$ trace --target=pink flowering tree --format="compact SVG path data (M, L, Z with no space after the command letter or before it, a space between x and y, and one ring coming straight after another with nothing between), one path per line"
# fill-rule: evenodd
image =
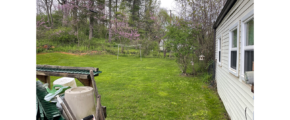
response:
M129 27L128 20L127 21L125 16L123 20L114 19L116 20L111 20L112 25L111 32L112 36L116 38L115 39L119 40L119 43L122 44L127 44L129 42L136 41L134 40L139 40L140 33L139 35L138 30L139 29L135 29L131 27ZM122 53L123 51L123 46L122 48ZM117 25L119 26L116 26Z
M45 37L45 32L51 29L51 27L47 27L47 23L48 25L49 23L44 21L44 18L41 18L40 20L36 22L36 23L37 37L36 35L37 39Z

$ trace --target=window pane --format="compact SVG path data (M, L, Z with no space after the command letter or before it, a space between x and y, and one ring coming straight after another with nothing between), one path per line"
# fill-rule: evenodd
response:
M221 60L220 61L221 58L221 51L219 51L219 63Z
M252 50L249 51L245 51L245 61L244 65L245 63L244 68L244 72L249 71L253 71L252 67L253 68L254 55L254 51Z
M236 69L237 57L237 51L231 51L231 68Z
M219 38L219 51L221 48L221 40Z
M246 45L254 45L254 20L253 19L251 20L247 23L247 30L246 35L247 33L247 38Z
M233 37L232 40L233 38L232 43L232 48L236 48L237 46L237 29L232 32Z

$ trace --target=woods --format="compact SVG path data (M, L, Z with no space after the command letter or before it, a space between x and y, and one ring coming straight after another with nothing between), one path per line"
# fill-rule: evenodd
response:
M37 21L36 25L37 33L37 52L54 51L76 52L93 51L105 51L112 54L116 54L118 44L134 45L141 44L142 56L148 56L170 58L176 59L183 74L195 74L206 70L208 65L212 63L214 59L214 32L212 27L226 0L175 0L176 9L172 10L164 8L160 8L161 0L37 0L37 12L36 17ZM134 48L132 52L126 52L127 48L122 47L121 54L134 53ZM205 55L205 61L198 61L198 55ZM43 49L43 45L53 46L55 49ZM192 61L195 65L191 65Z

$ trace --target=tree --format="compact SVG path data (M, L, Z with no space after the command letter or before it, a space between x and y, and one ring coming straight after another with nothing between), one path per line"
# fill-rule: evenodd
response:
M177 2L177 8L181 10L179 11L178 11L180 16L179 17L184 19L188 24L189 28L193 29L198 32L194 32L190 35L196 39L193 39L196 43L197 44L195 48L194 53L191 59L194 60L194 58L196 58L200 55L206 55L204 63L210 63L208 62L214 59L214 32L212 28L214 21L218 16L223 7L225 0L176 0ZM198 61L194 61L195 63ZM179 23L181 23L180 20ZM194 69L194 67L191 68Z
M194 48L198 47L197 46L195 37L192 37L192 34L194 34L198 32L197 30L193 29L192 29L188 26L188 22L187 22L182 19L178 19L176 24L172 25L167 27L168 31L166 34L167 35L163 38L168 38L167 41L167 46L172 48L171 49L176 52L175 53L176 61L182 72L182 73L186 74L187 69L189 64L192 59Z
M114 37L118 39L119 39L119 43L122 44L124 44L128 42L132 42L134 40L138 40L140 35L139 33L138 35L138 30L131 27L129 27L128 22L126 18L126 16L125 16L122 21L116 19L111 21L114 22L112 23L118 24L118 28L117 26L113 26L112 29L112 35L116 36ZM122 47L122 53L123 51L123 45Z

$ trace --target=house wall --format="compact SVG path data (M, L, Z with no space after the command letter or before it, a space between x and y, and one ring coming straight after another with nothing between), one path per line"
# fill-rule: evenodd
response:
M217 64L216 69L216 75L217 89L221 99L229 115L232 120L245 120L245 110L247 106L246 114L247 116L247 120L253 120L254 114L253 116L254 110L254 101L253 99L254 95L251 91L251 86L245 83L240 76L240 71L241 67L238 67L238 77L229 72L229 30L234 24L238 23L239 29L239 35L238 40L240 44L238 45L239 52L238 56L239 61L237 65L241 65L241 52L243 52L241 49L241 19L245 16L251 11L254 10L254 0L238 0L225 17L222 21L216 30L216 55L215 57L218 61L218 40L221 36L221 65Z

